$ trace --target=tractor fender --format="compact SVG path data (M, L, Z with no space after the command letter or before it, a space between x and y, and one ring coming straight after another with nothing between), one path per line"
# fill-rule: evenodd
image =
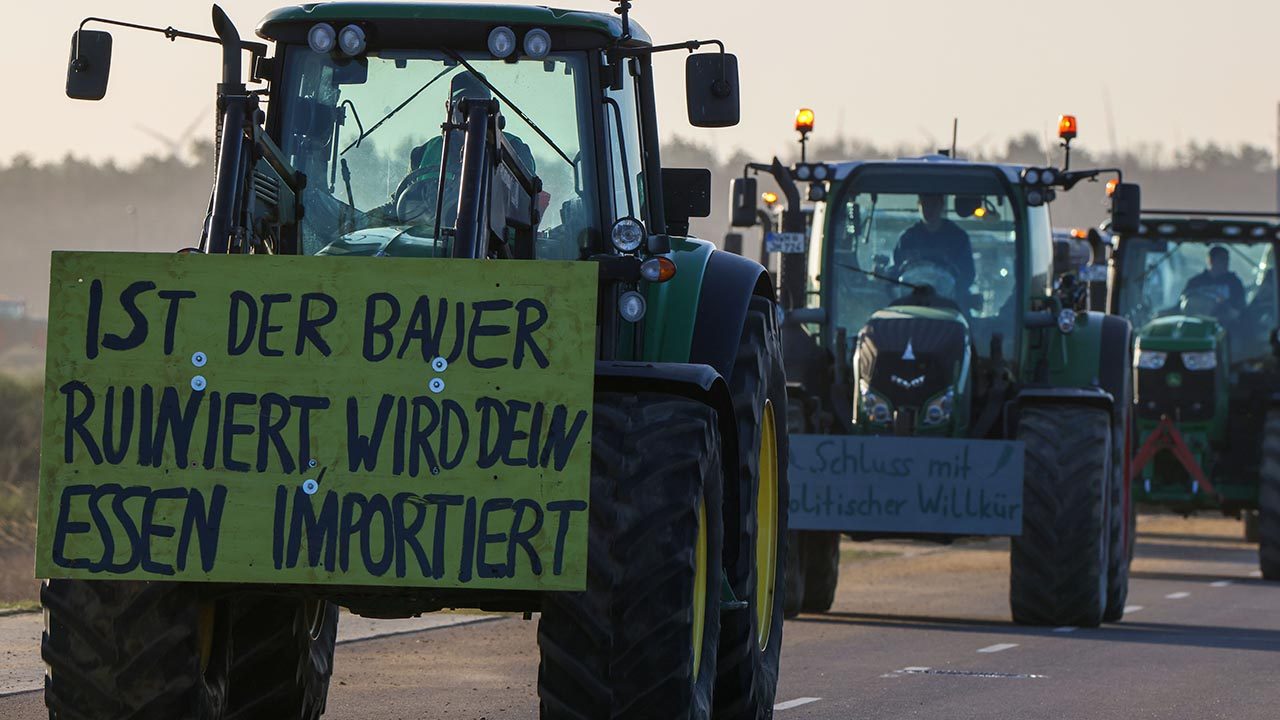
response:
M630 393L657 391L689 398L707 405L716 410L718 424L722 440L721 456L724 469L723 520L725 534L739 532L740 475L737 425L731 393L726 378L707 364L653 362L597 361L595 367L595 391Z
M1068 334L1054 333L1048 352L1050 367L1050 385L1055 388L1100 388L1116 402L1124 403L1128 401L1125 390L1131 372L1132 330L1129 320L1116 316L1090 311L1081 315L1074 330ZM1118 412L1123 409L1109 404L1107 409Z
M689 362L710 365L725 379L731 376L750 301L754 295L774 299L772 282L767 271L757 262L741 256L721 251L713 251L707 260L699 294L690 353Z
M1015 397L1006 403L1004 437L1009 438L1015 437L1022 407L1032 404L1039 405L1082 405L1096 407L1113 413L1116 400L1112 394L1101 387L1025 387L1019 391Z

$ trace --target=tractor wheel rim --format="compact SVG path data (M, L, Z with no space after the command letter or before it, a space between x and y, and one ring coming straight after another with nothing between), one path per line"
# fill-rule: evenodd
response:
M207 674L211 662L216 624L216 606L214 602L208 601L201 601L198 606L197 629L197 641L199 665L200 672L202 676Z
M766 399L762 415L758 470L759 477L756 504L757 529L755 554L756 572L756 590L757 642L762 651L767 648L770 637L775 596L777 549L778 490L777 443L773 404Z
M707 516L705 498L699 501L698 514L698 525L694 557L695 565L693 594L693 617L691 637L693 660L692 680L696 683L699 676L702 654L702 649L705 629L708 573L707 564Z

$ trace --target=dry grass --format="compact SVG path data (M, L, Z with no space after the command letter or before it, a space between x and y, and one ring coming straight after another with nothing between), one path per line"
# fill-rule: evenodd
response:
M26 603L37 597L38 585L33 576L33 552L38 481L41 416L41 384L38 378L28 375L20 377L0 373L0 606L11 603Z

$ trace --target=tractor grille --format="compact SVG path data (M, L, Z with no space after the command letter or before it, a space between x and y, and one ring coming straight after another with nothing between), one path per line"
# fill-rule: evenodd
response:
M1157 370L1141 369L1137 371L1136 401L1140 418L1156 420L1164 416L1183 421L1206 421L1212 418L1215 407L1215 370L1187 370L1183 365L1180 352L1169 352L1164 366ZM1170 384L1171 375L1181 381Z
M964 325L948 320L896 317L872 319L862 331L859 343L858 362L859 377L867 380L872 388L891 402L895 408L920 408L932 397L944 392L954 381L955 369L968 350ZM909 345L912 357L904 358Z

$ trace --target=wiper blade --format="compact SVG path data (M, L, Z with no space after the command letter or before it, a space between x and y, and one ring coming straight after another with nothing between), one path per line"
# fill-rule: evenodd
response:
M451 50L446 49L442 51L460 64L471 73L496 96L505 103L558 154L572 167L574 163L568 154L563 151L528 115L488 80L486 76L470 64L461 55Z
M392 117L405 107L423 92L447 74L457 69L456 68L446 67L425 84L409 96L366 131L362 131L357 138L341 151L340 155L344 155L348 151L359 144Z
M924 291L927 286L910 283L894 277L884 275L852 265L841 263L836 263L837 266L877 279L894 284L906 287L918 292Z

